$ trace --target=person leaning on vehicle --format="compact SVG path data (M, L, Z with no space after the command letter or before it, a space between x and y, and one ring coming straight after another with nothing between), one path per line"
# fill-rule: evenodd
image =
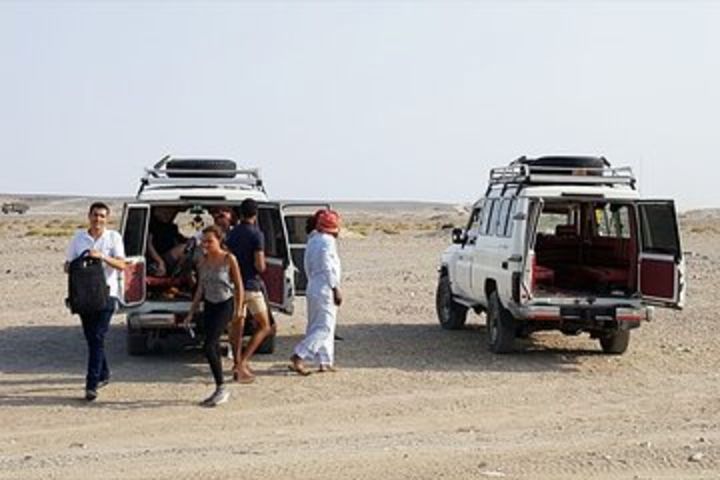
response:
M245 350L241 351L245 315L239 315L234 318L230 331L230 340L233 350L233 358L235 359L234 378L242 383L251 383L255 378L249 367L249 359L271 332L268 307L263 294L264 285L260 275L266 268L264 249L264 235L257 225L258 206L255 200L247 198L240 205L241 222L231 230L226 239L227 246L237 259L240 266L245 292L243 309L250 311L257 326Z
M81 314L81 321L88 348L88 356L85 397L86 401L94 401L97 397L97 390L109 383L110 373L104 349L104 340L120 294L118 272L124 269L126 265L123 241L121 236L117 231L106 229L111 209L103 202L95 202L90 206L88 215L89 225L88 230L78 230L68 247L64 269L67 274L71 262L87 251L90 257L100 259L103 263L106 284L109 290L109 299L105 308L91 314Z

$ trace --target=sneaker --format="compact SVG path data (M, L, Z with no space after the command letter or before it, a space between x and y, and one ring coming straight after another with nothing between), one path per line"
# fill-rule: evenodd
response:
M98 390L108 385L109 383L109 379L105 379L98 382L96 389Z
M213 394L202 402L201 401L201 405L209 407L214 407L222 404L227 402L229 398L229 392L222 387L218 387Z
M218 391L213 402L212 402L210 406L217 406L226 403L228 400L230 395L229 392L224 389Z
M89 402L91 402L96 400L98 395L96 390L88 389L86 389L85 394L85 400Z

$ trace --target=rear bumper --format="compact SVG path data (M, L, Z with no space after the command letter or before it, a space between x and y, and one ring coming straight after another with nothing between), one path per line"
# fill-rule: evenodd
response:
M512 309L515 318L529 322L555 324L559 327L569 327L587 330L627 330L639 327L641 322L651 320L651 310L644 306L588 305L568 305L558 306L536 305L526 305Z
M183 330L182 323L184 315L171 313L146 313L144 314L133 314L127 316L127 323L129 328L135 330L151 329L156 330Z

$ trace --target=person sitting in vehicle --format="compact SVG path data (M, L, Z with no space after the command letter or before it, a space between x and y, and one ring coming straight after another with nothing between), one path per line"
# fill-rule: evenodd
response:
M172 273L183 256L188 239L181 234L174 220L179 210L173 207L157 207L152 210L151 220L149 224L147 252L150 273L154 276L166 276Z

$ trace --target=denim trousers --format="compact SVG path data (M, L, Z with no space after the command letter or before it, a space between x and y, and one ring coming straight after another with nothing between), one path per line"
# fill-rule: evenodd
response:
M111 319L116 307L116 299L111 297L104 309L94 313L81 315L81 320L84 334L88 348L88 357L86 381L86 389L95 390L99 382L109 380L110 374L106 357L104 345L105 337L108 331Z

